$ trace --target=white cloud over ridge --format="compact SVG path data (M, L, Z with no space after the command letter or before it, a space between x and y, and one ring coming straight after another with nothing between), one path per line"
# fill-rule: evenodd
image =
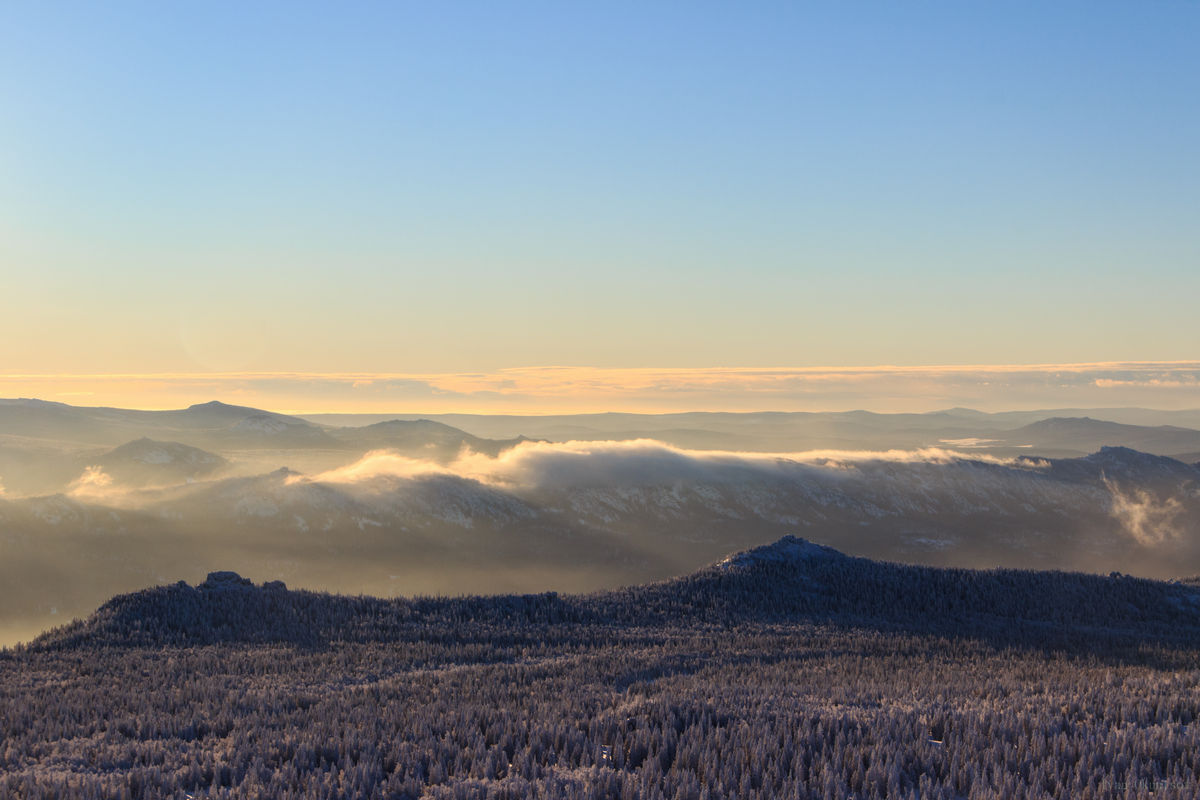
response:
M1092 480L1065 483L1054 480L1039 486L1027 482L1051 468L1051 462L1040 458L1010 458L938 448L872 451L822 450L782 453L686 450L649 439L625 441L524 442L494 457L466 451L448 465L405 457L389 450L376 450L343 467L310 476L294 476L290 481L335 484L368 494L391 492L397 483L433 476L447 476L473 481L521 496L549 492L553 497L599 489L634 493L651 487L739 485L761 487L808 487L820 493L832 491L870 502L920 504L926 491L960 497L966 506L979 502L1017 502L1018 507L1033 501L1047 510L1096 506L1097 498L1109 497L1107 513L1119 531L1149 550L1180 541L1180 520L1189 512L1177 497L1161 497L1140 487L1124 490L1103 474ZM963 470L941 470L956 465Z
M1004 458L975 453L969 454L942 448L876 451L822 450L785 453L691 450L679 448L651 439L619 441L524 442L494 457L467 451L447 465L410 458L389 450L373 450L353 463L309 477L295 476L292 480L347 484L361 483L379 478L403 479L436 474L455 476L501 487L525 489L599 485L639 485L668 477L673 480L701 480L736 471L771 476L794 476L808 469L829 474L848 471L869 463L922 464L947 464L958 461L1031 469L1045 466L1047 462L1025 459Z

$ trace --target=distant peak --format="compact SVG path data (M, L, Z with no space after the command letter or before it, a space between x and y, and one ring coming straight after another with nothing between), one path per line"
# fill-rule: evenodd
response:
M1161 470L1171 471L1188 466L1183 462L1171 457L1153 454L1122 446L1103 446L1098 451L1080 459L1084 462L1104 468L1123 470Z
M215 413L226 415L231 415L235 414L239 415L256 414L269 415L273 412L268 412L258 409L246 406L235 405L215 400L203 403L195 404L188 407L186 411L195 413L204 412Z
M1159 462L1172 460L1167 457L1154 455L1123 446L1102 446L1099 450L1085 457L1087 460L1095 462L1113 461L1136 462Z
M438 422L424 418L412 420L394 419L379 422L364 427L370 429L409 428L429 427L444 428L450 428L451 426Z
M734 567L749 567L761 564L779 564L794 563L819 559L846 558L844 554L833 548L815 543L792 535L787 535L773 543L734 554L722 560L717 566L726 569Z

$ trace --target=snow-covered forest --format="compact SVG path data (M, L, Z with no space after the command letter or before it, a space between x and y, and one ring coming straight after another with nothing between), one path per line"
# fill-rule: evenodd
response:
M789 538L674 581L589 596L544 595L386 600L290 591L278 583L257 587L233 574L216 574L198 588L179 584L116 598L92 617L0 656L0 796L11 797L525 798L1030 797L1195 797L1200 790L1200 594L1192 584L1050 572L939 570L870 562Z

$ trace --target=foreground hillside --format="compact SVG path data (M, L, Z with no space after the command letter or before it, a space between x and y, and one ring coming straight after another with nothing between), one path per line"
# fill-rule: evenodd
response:
M215 573L199 586L170 585L115 598L91 617L0 656L0 797L539 798L644 798L913 797L956 798L1195 797L1200 791L1200 589L1192 585L1064 573L944 570L871 562L790 537L728 558L682 579L587 596L543 595L386 600L292 591L277 583L256 586L232 573Z
M588 595L536 594L423 599L351 597L288 589L281 581L257 585L233 572L215 572L194 588L183 582L116 597L87 618L36 639L33 649L190 646L220 643L278 643L309 646L403 641L428 630L510 628L562 625L638 628L680 628L816 622L963 636L1003 637L1017 645L1059 644L1067 634L1100 642L1110 639L1200 643L1200 585L1113 576L1013 570L981 571L910 566L848 557L833 549L789 535L770 545L734 555L691 575L663 582Z

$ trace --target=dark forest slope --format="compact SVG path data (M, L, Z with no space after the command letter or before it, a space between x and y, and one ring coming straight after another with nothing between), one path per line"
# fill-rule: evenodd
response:
M229 642L284 642L310 646L342 641L399 641L446 629L493 638L499 631L518 631L562 624L623 627L686 627L816 622L957 635L1001 635L1029 643L1102 633L1200 643L1200 590L1191 585L1111 575L1015 570L974 570L919 567L848 557L832 549L788 535L774 544L740 553L684 578L593 595L563 596L553 594L447 598L385 599L288 590L279 581L257 586L232 572L214 573L196 588L180 583L115 597L89 618L53 631L32 643L35 650L94 646L182 646Z
M535 800L859 798L1054 800L1200 797L1200 616L1195 585L1071 573L920 568L855 558L788 536L772 545L745 551L681 579L592 595L540 595L390 600L290 591L277 582L258 587L232 573L215 573L197 587L177 584L116 597L91 617L0 656L0 798L53 800L64 797L433 800Z

